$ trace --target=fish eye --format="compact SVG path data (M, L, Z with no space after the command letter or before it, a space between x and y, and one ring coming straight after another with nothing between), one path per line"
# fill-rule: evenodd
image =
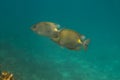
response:
M37 27L38 26L34 25L31 27L32 28L30 29L35 31Z
M33 29L36 28L36 25L33 25L32 27Z

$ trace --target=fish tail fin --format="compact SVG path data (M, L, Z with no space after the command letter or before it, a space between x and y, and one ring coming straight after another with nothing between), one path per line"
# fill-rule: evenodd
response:
M83 41L83 46L84 50L87 50L88 46L90 42L90 39L87 39Z

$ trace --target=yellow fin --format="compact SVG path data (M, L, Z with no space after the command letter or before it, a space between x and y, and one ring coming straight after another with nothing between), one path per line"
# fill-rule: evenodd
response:
M58 29L56 28L54 28L54 31L58 31Z
M82 41L79 39L76 41L80 44L82 44Z

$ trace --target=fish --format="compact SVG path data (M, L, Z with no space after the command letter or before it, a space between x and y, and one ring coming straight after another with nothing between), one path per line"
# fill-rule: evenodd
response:
M32 24L31 30L38 34L39 35L49 37L49 38L54 37L54 34L59 30L57 29L61 26L57 24L52 22L39 22L37 23L33 25Z
M55 33L56 37L52 37L51 40L55 42L60 45L60 46L65 47L68 49L73 50L80 50L83 46L84 50L87 50L89 42L90 42L90 39L86 39L84 35L80 34L77 32L73 30L69 29L63 29L59 30L56 34Z

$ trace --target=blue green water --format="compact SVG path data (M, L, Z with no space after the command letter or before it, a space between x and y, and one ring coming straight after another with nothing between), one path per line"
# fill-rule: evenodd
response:
M120 0L58 0L5 0L1 0L0 3L0 71L8 71L13 73L16 80L120 80L120 24ZM69 28L74 30L87 36L91 41L89 47L87 51L82 50L78 51L73 51L62 48L58 45L54 43L46 37L39 36L32 32L30 28L32 24L42 21L49 21L54 22L60 24L64 28Z

